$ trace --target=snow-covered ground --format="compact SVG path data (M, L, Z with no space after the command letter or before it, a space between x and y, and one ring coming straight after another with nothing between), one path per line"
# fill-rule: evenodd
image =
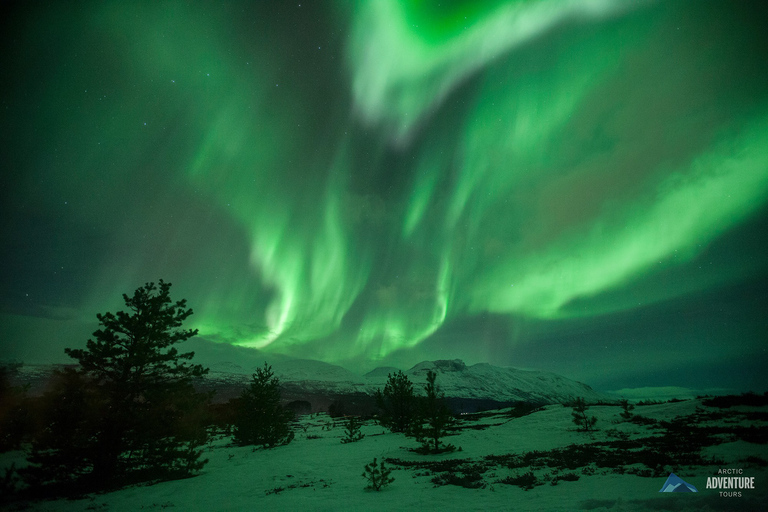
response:
M662 435L663 430L657 425L643 425L619 421L620 406L592 406L588 412L598 418L598 431L592 435L574 430L570 408L553 404L527 416L512 418L502 410L478 416L466 416L459 433L446 439L462 450L439 455L421 455L410 450L418 445L414 439L390 433L370 420L363 425L364 440L343 445L344 427L323 413L302 417L296 430L296 439L289 445L268 450L232 446L228 438L219 438L211 444L203 456L210 460L199 475L189 479L132 487L83 499L38 502L27 510L56 511L104 510L133 512L139 510L227 511L248 510L289 511L318 510L338 511L417 510L550 510L560 511L711 510L765 510L768 505L768 472L758 461L768 459L768 445L736 440L732 433L720 432L714 435L721 443L703 448L702 456L723 459L717 464L660 467L657 476L639 476L630 472L649 469L639 464L624 467L622 475L612 467L597 467L593 462L573 469L559 469L542 463L542 453L532 455L530 466L509 468L525 453L623 439L633 440ZM735 428L741 426L757 426L765 439L765 408L737 407L723 410L702 406L701 399L637 407L633 413L659 421L690 416L697 427ZM742 490L742 497L720 497L720 491L706 488L707 477L717 476L720 468L743 469L743 476L754 476L755 490ZM379 492L364 489L363 467L374 459L390 459L394 482ZM658 493L671 471L700 490L696 493ZM499 481L532 471L540 484L529 490ZM455 485L436 485L434 478L463 477L474 472L473 489ZM568 473L578 477L577 481L551 481ZM4 455L6 464L19 453ZM712 413L725 416L706 419ZM446 461L441 467L430 463Z

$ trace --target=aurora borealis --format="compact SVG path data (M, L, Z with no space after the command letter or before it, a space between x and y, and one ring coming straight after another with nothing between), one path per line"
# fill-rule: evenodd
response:
M370 369L383 364L406 366L424 359L452 359L546 369L607 389L654 385L764 388L768 318L768 238L768 49L763 2L568 0L558 1L369 1L353 2L80 2L20 3L3 17L2 128L2 338L10 357L62 359L62 347L83 344L95 327L95 313L119 308L121 294L160 278L173 283L172 297L186 298L195 312L191 320L203 339Z

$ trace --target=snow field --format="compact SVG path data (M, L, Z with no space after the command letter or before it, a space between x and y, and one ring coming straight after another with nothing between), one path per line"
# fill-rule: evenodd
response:
M458 434L444 439L462 450L438 455L420 455L410 450L418 445L414 439L391 433L369 420L360 428L366 437L358 442L341 444L345 431L342 419L335 420L322 413L300 418L295 439L290 445L267 450L233 446L228 438L215 439L203 455L210 460L200 475L189 479L133 487L72 501L64 500L36 503L29 510L56 511L102 510L131 512L141 510L226 511L249 510L283 511L488 510L618 511L653 510L753 510L766 500L768 473L764 468L747 468L748 476L755 476L756 491L742 498L721 498L716 491L703 489L706 477L716 475L717 467L683 468L677 475L698 487L701 492L671 495L658 492L667 476L646 478L630 474L615 474L608 468L595 468L590 476L580 469L560 471L551 467L511 468L495 464L481 475L485 488L472 489L453 485L435 486L432 480L437 473L424 468L404 468L388 463L395 481L380 492L364 490L363 466L373 460L396 459L413 463L464 460L466 468L483 461L486 455L521 454L535 450L546 451L567 446L614 439L618 431L633 439L654 435L654 428L619 421L619 406L591 406L588 414L598 416L598 431L593 434L575 431L570 408L554 405L520 418L511 418L499 410L462 423ZM767 459L766 446L737 441L704 448L706 456L716 455L732 465L752 454ZM637 407L633 413L664 421L694 413L700 401L689 401ZM554 486L548 481L529 490L497 481L518 475L531 471L541 480L563 473L576 473L578 481L560 481Z

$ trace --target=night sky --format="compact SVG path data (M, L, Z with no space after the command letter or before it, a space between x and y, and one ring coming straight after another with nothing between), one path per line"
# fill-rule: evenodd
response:
M766 390L768 360L768 12L764 1L396 1L296 2L22 2L3 5L0 79L1 195L0 326L2 357L29 361L67 362L63 347L81 347L97 327L95 314L121 308L121 295L160 278L173 283L172 298L187 298L202 339L341 364L358 372L385 364L406 368L424 359L455 359L553 371L603 389L661 386Z

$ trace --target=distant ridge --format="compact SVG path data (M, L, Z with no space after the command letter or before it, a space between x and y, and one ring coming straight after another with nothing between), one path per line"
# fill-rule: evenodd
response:
M306 395L331 397L372 395L385 386L389 375L399 371L393 367L379 367L361 376L340 366L320 361L269 355L250 349L217 346L207 352L200 362L211 369L201 385L216 390L215 401L224 401L239 395L253 373L266 362L271 365L286 392L285 397L300 397ZM438 375L437 382L447 398L501 404L524 401L542 404L566 403L580 397L588 402L607 401L612 399L587 385L550 372L493 366L485 362L469 366L460 360L422 361L404 372L414 384L416 394L422 393L428 371L435 371ZM42 394L54 369L64 365L24 365L16 378L17 384L31 383L31 394Z
M421 362L404 372L415 385L415 392L420 393L429 371L435 371L438 375L437 381L447 398L455 398L504 402L524 401L545 404L569 402L578 397L591 402L610 399L605 395L595 391L587 385L550 372L493 366L485 362L469 366L460 360L438 360ZM283 385L298 393L302 390L316 394L363 394L372 395L376 390L385 386L389 375L399 371L393 367L379 367L361 376L339 366L319 361L298 359L277 361L271 366ZM258 366L247 368L228 362L211 364L210 379L234 384L247 381Z
M493 366L487 363L479 363L468 367L462 360L449 360L424 361L404 372L416 385L417 391L426 380L427 372L432 371L438 374L437 382L447 397L497 401L502 402L520 401L535 402L544 404L569 402L576 398L582 398L588 402L608 400L607 396L594 390L587 385L550 372ZM374 389L385 385L388 373L378 368L365 375L367 381Z

